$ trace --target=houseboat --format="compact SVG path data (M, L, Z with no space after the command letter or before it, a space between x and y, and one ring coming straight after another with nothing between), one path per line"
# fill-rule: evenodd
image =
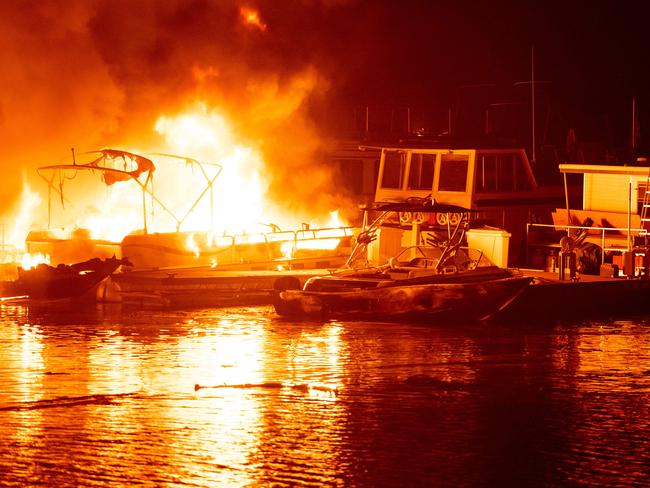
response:
M580 205L570 205L568 198L563 206L557 208L552 212L550 222L530 222L527 227L528 262L535 267L556 268L558 264L559 240L566 235L575 241L575 249L578 254L578 269L590 268L593 274L599 274L599 268L605 264L603 272L609 272L610 267L629 277L647 273L645 263L645 250L648 245L648 230L650 226L650 165L635 164L631 165L562 164L558 167L565 180L577 176L583 187Z
M577 175L582 181L582 203L577 206L565 205L554 210L551 223L529 223L527 237L530 268L522 272L533 279L531 285L499 315L500 319L525 317L529 320L541 320L562 318L582 318L607 315L617 316L650 312L650 255L648 239L648 225L650 221L650 165L626 165L562 164L558 167L566 179Z

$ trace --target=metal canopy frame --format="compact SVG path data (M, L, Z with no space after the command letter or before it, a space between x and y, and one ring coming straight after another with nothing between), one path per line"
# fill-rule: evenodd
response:
M73 149L72 164L59 164L44 166L37 168L37 174L48 184L48 229L51 225L51 209L52 191L59 195L62 202L67 200L63 194L62 188L55 185L55 178L62 179L64 173L68 171L80 171L101 172L104 176L111 175L116 178L113 183L132 180L139 186L142 192L143 227L144 233L148 234L146 194L152 198L152 210L154 203L158 204L176 223L177 232L208 192L210 193L210 222L211 230L214 223L213 185L222 170L222 166L216 163L202 162L192 158L164 153L147 153L141 155L122 150L110 149L104 149L96 151L90 151L81 154L99 154L100 156L89 163L81 164L76 163ZM197 165L206 183L205 187L193 202L185 214L180 218L155 195L153 185L153 173L155 169L153 161L145 156L161 156L186 165ZM100 164L109 159L115 159L122 158L126 164L127 159L136 162L143 160L149 161L151 166L142 170L138 169L133 171L122 170ZM205 167L215 168L215 174L211 177ZM140 177L145 174L144 180Z

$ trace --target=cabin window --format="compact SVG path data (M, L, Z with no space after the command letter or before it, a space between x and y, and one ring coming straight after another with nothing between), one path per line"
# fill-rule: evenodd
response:
M476 187L477 191L482 193L501 192L524 191L531 189L531 185L522 162L516 153L507 153L503 154L486 154L480 155L477 159L477 178Z
M513 177L515 182L515 191L528 191L532 190L532 185L529 176L528 172L526 171L525 162L521 158L520 154L514 154L514 165L513 169L515 173Z
M498 172L497 170L498 166L497 157L494 155L482 155L478 158L477 181L477 192L498 192Z
M435 154L422 154L412 153L411 159L408 188L416 190L431 190L433 186L433 182L435 158Z
M404 176L405 166L405 153L394 151L385 151L384 164L381 187L391 189L401 189Z
M443 154L441 158L440 174L438 188L439 191L458 191L462 192L466 191L467 177L469 163L466 155Z

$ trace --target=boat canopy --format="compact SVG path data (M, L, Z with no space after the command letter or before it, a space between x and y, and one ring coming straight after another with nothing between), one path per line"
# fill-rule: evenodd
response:
M436 202L430 198L418 199L410 199L404 202L375 202L364 209L368 210L372 210L384 212L424 212L447 213L453 214L470 212L470 209L456 205L446 204L441 204Z
M633 176L650 177L650 166L635 166L613 165L583 164L560 164L559 167L560 172L566 174L597 174L620 175Z
M48 200L51 200L52 191L58 194L63 206L65 199L63 189L64 175L81 170L101 173L102 181L109 186L119 182L133 181L142 189L143 219L143 229L147 234L146 201L145 196L149 195L152 201L165 211L176 223L177 231L204 197L209 193L210 201L211 223L213 210L212 198L213 186L222 169L220 164L205 162L182 156L160 153L154 153L142 155L123 150L106 148L99 150L80 153L82 160L90 157L90 161L78 163L73 148L72 155L72 162L44 166L37 168L37 173L48 183ZM154 194L153 183L153 174L156 169L153 160L153 156L162 157L174 162L198 167L205 181L205 186L191 203L185 215L178 216L162 201ZM51 204L48 204L48 229L51 221Z

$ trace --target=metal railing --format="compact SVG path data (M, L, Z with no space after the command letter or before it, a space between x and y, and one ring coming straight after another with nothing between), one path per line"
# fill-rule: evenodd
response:
M647 230L640 228L593 227L569 225L526 223L526 262L529 262L529 252L531 245L536 245L530 240L531 229L538 228L545 228L557 231L566 230L567 236L572 231L586 231L592 235L596 235L600 234L600 246L603 252L601 254L601 263L604 263L605 255L605 251L612 251L617 252L632 251L635 246L633 244L635 236L640 236ZM616 240L611 236L607 236L608 233L615 234L618 240L625 239L626 243L626 247L616 246L612 246L611 241ZM549 246L551 243L540 243L539 246ZM611 245L606 245L609 241Z

